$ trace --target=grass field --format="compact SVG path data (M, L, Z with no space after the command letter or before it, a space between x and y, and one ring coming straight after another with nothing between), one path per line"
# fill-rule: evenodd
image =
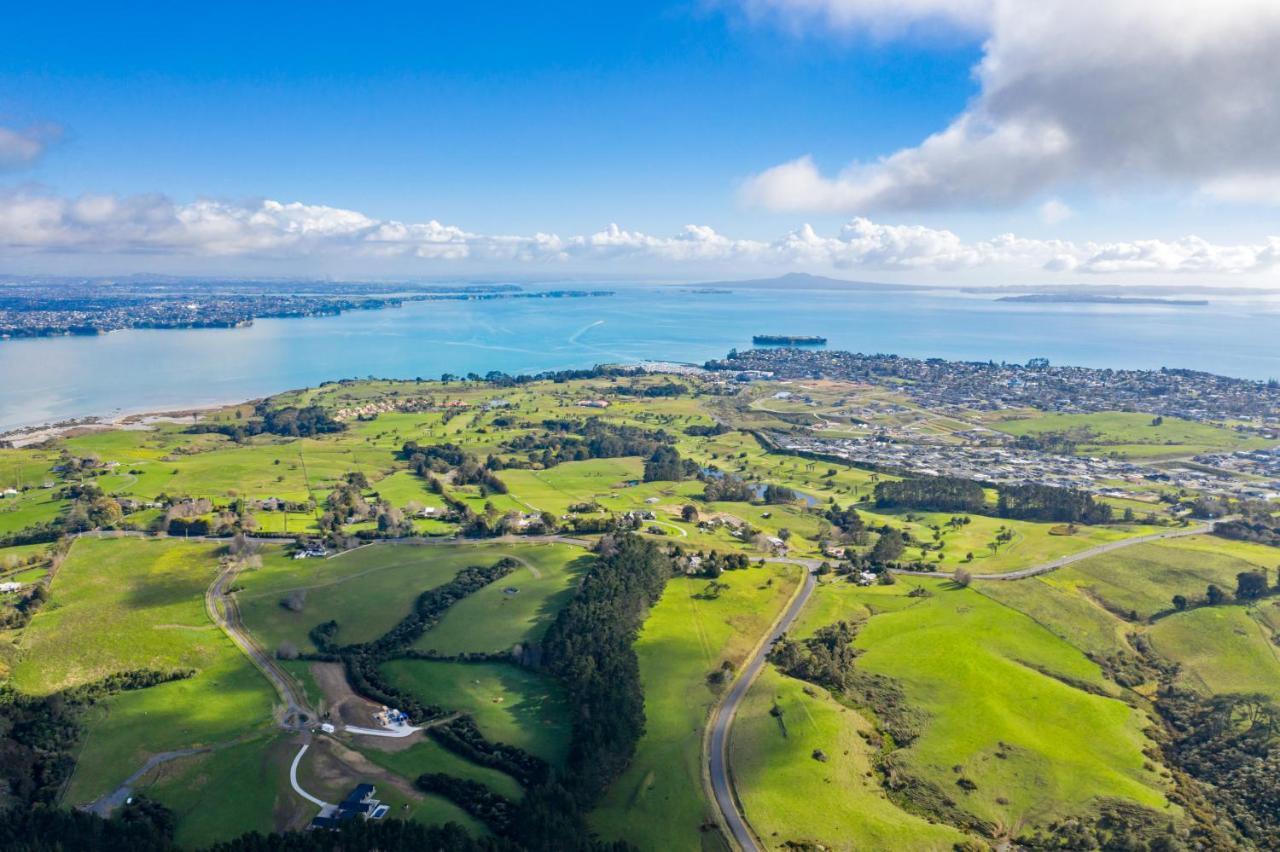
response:
M916 539L928 542L933 540L935 527L940 529L943 547L940 571L963 567L975 574L1002 573L1036 565L1107 543L1159 532L1159 528L1139 525L1093 526L1077 526L1074 533L1066 534L1064 525L1037 523L969 514L970 523L951 530L945 523L954 515L947 513L914 512L906 510L877 510L868 508L864 513L869 524L891 522L894 526L909 530ZM996 536L1001 527L1012 532L1013 538L1005 543L996 543ZM936 560L939 552L926 553L909 549L910 556ZM991 542L999 546L994 552L988 547ZM973 557L971 561L965 559L970 553Z
M773 849L786 842L851 852L864 849L949 850L965 836L959 830L929 822L902 809L887 797L874 774L875 751L861 734L874 738L874 728L857 712L833 699L826 691L783 676L769 666L753 686L741 708L734 729L731 758L740 797L754 829ZM824 762L814 758L819 750L827 757ZM770 714L774 708L781 712L780 718Z
M956 801L961 809L1012 833L1062 814L1084 810L1098 796L1120 796L1157 808L1165 806L1160 777L1144 768L1144 716L1120 701L1084 691L1070 683L1089 684L1091 689L1114 693L1116 689L1082 653L1028 617L946 580L861 589L844 584L821 587L819 594L839 598L807 612L798 633L815 629L841 611L856 619L872 611L854 643L862 652L856 665L863 670L895 678L910 705L922 714L919 738L891 756L900 769L935 786ZM906 598L914 584L931 592L928 597ZM961 776L977 784L969 793L956 785Z
M384 545L374 544L329 559L291 560L276 552L265 555L262 568L241 574L243 589L238 595L243 621L270 650L287 641L302 649L313 649L307 632L332 618L340 624L339 642L367 642L382 635L408 614L419 594L450 581L461 569L475 565L490 565L509 553L532 561L543 558L537 545L468 545L446 546ZM302 612L289 611L280 602L293 591L306 592Z
M460 663L417 660L393 660L382 667L392 683L429 703L471 714L487 738L517 746L554 763L560 763L567 752L570 732L570 721L564 699L557 682L532 671L504 663Z
M1078 562L1045 577L1044 582L1057 587L1083 590L1100 602L1120 612L1134 611L1142 619L1171 608L1171 598L1175 593L1192 599L1203 597L1208 584L1215 584L1228 593L1234 592L1237 573L1267 566L1265 558L1280 559L1280 552L1260 545L1253 545L1204 536L1138 545Z
M1157 652L1181 666L1179 681L1204 693L1222 693L1227 692L1262 693L1280 701L1280 654L1271 639L1272 631L1243 606L1231 605L1199 608L1170 616L1159 621L1150 631L1151 641ZM1275 606L1269 602L1260 606Z
M1153 425L1152 415L1132 412L1102 412L1089 414L1047 414L1020 419L1004 420L992 423L991 427L1015 436L1088 429L1097 436L1080 443L1079 452L1091 455L1117 453L1134 458L1154 458L1162 456L1192 455L1205 452L1253 449L1271 446L1273 442L1239 433L1227 427L1166 416L1159 425Z
M494 792L516 802L523 796L523 789L515 779L499 770L480 766L454 754L432 740L427 738L402 751L384 751L374 748L361 749L365 756L375 763L397 773L410 781L425 773L436 772L483 783Z
M273 694L268 684L206 615L202 595L216 572L216 549L213 545L133 539L77 540L53 583L51 604L37 614L25 634L13 681L23 690L40 694L88 683L114 673L143 668L163 670L194 668L196 676L143 690L120 693L99 704L89 716L88 731L66 799L80 804L111 790L155 752L227 741L269 723Z
M452 606L436 626L419 640L415 647L445 655L478 652L506 651L519 643L539 640L556 614L571 598L577 582L592 560L582 548L560 544L545 544L506 548L503 552L517 557L528 564L502 580L488 585Z
M591 818L591 826L606 838L627 839L645 849L662 850L697 849L701 841L700 827L712 819L711 805L705 798L701 777L701 740L707 717L719 694L708 685L707 676L727 660L738 667L785 605L799 581L799 568L771 565L726 573L720 580L729 586L713 599L703 598L708 581L682 578L670 580L662 598L648 618L636 644L645 696L646 730L630 768L617 779Z
M300 819L311 815L307 803L298 801L280 780L287 775L289 763L296 749L288 738L271 734L211 752L164 763L135 784L135 791L157 800L173 810L177 819L176 842L186 848L198 848L235 838L247 831L269 833L293 815Z

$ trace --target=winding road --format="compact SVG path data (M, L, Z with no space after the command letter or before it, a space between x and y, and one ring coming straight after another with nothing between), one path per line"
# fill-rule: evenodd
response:
M714 798L724 823L737 847L754 852L762 849L748 823L737 799L732 780L728 757L729 738L734 717L749 689L763 667L769 650L779 637L788 630L807 603L816 585L812 562L817 560L784 560L791 564L801 564L806 568L801 586L769 633L756 649L724 698L713 712L704 753L704 763Z
M1163 540L1207 534L1213 531L1216 522L1209 523L1105 543L1100 545L1027 568L1000 574L972 574L972 580L1015 580L1024 579L1048 573L1086 559L1134 546ZM954 572L895 571L894 574L950 578L954 576Z
M807 569L802 585L770 632L756 649L729 691L713 711L704 745L704 769L723 827L728 830L734 846L746 852L763 852L763 848L749 824L734 789L728 752L733 720L743 700L765 663L769 649L790 628L809 600L816 585L814 571L821 561L812 559L782 558L769 561L801 565ZM1210 523L1111 542L1024 569L1001 574L972 575L975 580L1019 580L1045 574L1082 560L1140 544L1210 533L1215 525ZM945 578L952 577L952 573L897 571L896 574Z

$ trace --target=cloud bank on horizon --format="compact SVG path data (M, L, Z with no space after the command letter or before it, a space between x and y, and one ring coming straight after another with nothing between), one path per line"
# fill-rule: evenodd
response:
M968 243L949 230L910 225L881 224L862 217L853 218L835 234L821 235L807 224L772 240L735 239L706 226L689 225L673 236L657 236L610 226L596 233L563 237L555 234L501 235L475 233L434 220L418 223L373 218L357 211L327 206L266 200L244 205L206 199L181 205L161 195L131 196L85 195L72 199L21 190L0 196L0 254L169 255L196 257L327 257L368 260L413 259L496 268L540 266L544 269L597 269L624 262L631 268L699 271L800 268L813 270L942 271L994 268L1081 273L1192 273L1220 276L1280 269L1280 236L1256 244L1218 245L1200 239L1081 242L1021 238L1011 234Z
M773 210L859 213L1021 204L1070 185L1116 188L1174 188L1220 200L1280 204L1280 97L1280 4L1270 0L1221 0L1213 3L1122 0L742 0L749 13L801 32L814 28L894 37L928 24L984 35L983 56L974 71L980 92L953 122L914 145L871 162L853 162L834 175L823 174L810 156L802 156L753 175L741 188L745 201Z

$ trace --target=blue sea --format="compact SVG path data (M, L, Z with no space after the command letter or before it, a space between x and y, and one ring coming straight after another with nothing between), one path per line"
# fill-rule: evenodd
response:
M700 362L749 346L754 334L822 335L830 348L948 359L1018 361L1047 356L1053 363L1105 367L1181 367L1255 379L1280 378L1280 298L1212 297L1208 306L997 303L992 295L941 291L867 291L747 289L705 294L673 286L607 285L617 293L610 297L419 302L396 309L351 312L337 317L263 320L241 329L123 331L97 337L0 340L0 430L90 415L102 416L244 400L333 379L369 376L407 378L497 370L515 374L649 359Z

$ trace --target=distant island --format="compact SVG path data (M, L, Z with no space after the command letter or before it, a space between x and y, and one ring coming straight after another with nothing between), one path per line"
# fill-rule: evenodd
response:
M1136 297L1110 296L1094 294L1041 293L997 297L996 302L1015 302L1045 304L1062 303L1106 304L1147 305L1190 306L1205 306L1209 304L1209 300L1197 299L1171 299L1151 297Z
M615 291L575 289L527 290L515 285L470 285L436 286L326 282L201 281L182 279L158 281L0 281L0 339L102 334L124 329L238 328L253 325L253 320L333 316L349 311L398 308L409 302L578 298L613 296Z
M819 336L764 335L754 335L752 344L771 346L821 346L827 344L827 338Z

